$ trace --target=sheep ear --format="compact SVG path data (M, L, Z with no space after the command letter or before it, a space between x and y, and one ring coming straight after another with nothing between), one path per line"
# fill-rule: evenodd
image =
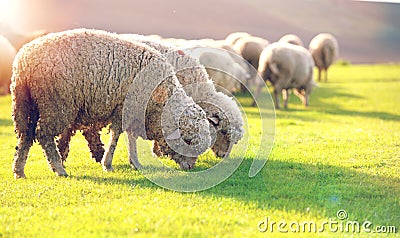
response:
M271 68L272 73L278 75L279 74L279 70L278 67L276 63L271 63L269 66L270 70Z
M168 140L175 140L180 138L181 136L179 129L176 129L175 131L170 134L165 138Z
M210 122L214 125L218 125L219 123L219 119L216 117L207 117L207 118L209 121Z

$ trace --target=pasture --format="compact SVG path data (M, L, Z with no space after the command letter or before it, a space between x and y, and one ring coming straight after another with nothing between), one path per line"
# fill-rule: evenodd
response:
M334 235L351 237L359 233L340 231L332 232L327 225L324 232L291 232L288 223L313 221L321 228L320 224L331 219L338 221L337 212L344 209L349 216L343 221L372 222L371 230L376 230L376 226L395 226L399 235L400 219L400 64L381 65L333 65L329 72L329 81L316 87L310 97L310 107L304 108L297 97L292 96L289 102L289 109L276 111L276 132L274 146L266 165L256 177L248 178L248 170L252 162L251 154L245 158L238 170L224 182L208 190L194 193L180 193L161 188L149 181L137 171L132 171L127 161L127 153L124 141L120 140L114 158L115 173L103 172L100 165L92 161L83 136L79 132L73 139L66 169L70 176L66 178L56 177L50 170L39 145L35 143L30 152L25 170L28 179L14 181L11 166L16 143L10 112L11 96L0 96L0 237L129 237L134 236L153 237L264 237L272 235L281 236L277 224L263 233L259 231L259 223L268 219L277 223L285 220L288 235L332 237ZM251 126L255 108L250 108L251 98L247 95L237 95L244 108ZM215 162L213 156L203 156L198 163L200 169ZM370 237L378 234L363 231L360 235ZM104 130L103 141L107 142L108 134Z

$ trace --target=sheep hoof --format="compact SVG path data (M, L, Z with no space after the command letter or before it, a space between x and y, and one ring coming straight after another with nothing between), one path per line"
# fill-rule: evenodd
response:
M132 163L130 163L132 169L135 170L142 169L143 168L141 164L139 163L136 164L136 165Z
M25 176L24 172L19 172L21 173L14 173L14 178L17 179L26 179L26 174Z
M115 169L111 166L113 165L103 165L103 170L107 172L113 172L114 170Z
M57 176L62 177L68 177L68 174L66 172L62 173L60 173L56 172Z
M57 176L62 177L68 177L68 175L64 168L54 171L57 175Z

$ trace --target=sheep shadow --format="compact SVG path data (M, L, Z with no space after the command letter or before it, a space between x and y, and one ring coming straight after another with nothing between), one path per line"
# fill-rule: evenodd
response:
M366 100L366 98L362 96L350 93L344 92L344 88L336 85L334 88L325 86L316 88L310 97L310 107L304 107L298 98L292 94L289 100L289 108L284 108L276 110L276 118L298 119L305 121L319 121L319 119L308 114L316 112L332 115L344 116L361 117L384 120L387 121L400 121L400 115L388 112L380 111L364 111L348 110L343 108L327 99L331 98L335 98L340 101L344 102L352 99ZM242 93L238 94L239 100L246 109L246 114L250 116L259 116L259 112L255 108L251 106L250 100L245 99L250 96L249 94Z
M220 197L230 198L245 204L253 205L263 210L271 210L292 211L305 214L311 211L320 216L334 217L338 210L344 209L351 214L353 220L371 219L382 224L393 224L400 213L400 208L397 204L400 193L399 186L400 182L398 178L373 175L356 171L361 167L345 168L336 166L320 164L316 165L285 161L269 160L261 173L250 179L248 173L252 161L246 158L240 166L231 176L221 183L207 190L196 192L197 196L202 196L211 198ZM167 193L171 191L157 186L142 176L135 175L130 178L131 171L128 165L115 166L118 171L122 170L123 178L117 177L104 178L91 176L73 176L77 179L100 183L124 185L130 188L141 188L162 189ZM376 164L377 167L387 166L384 164ZM368 201L368 209L365 208ZM369 201L377 200L373 203Z
M396 114L380 111L362 111L350 110L344 109L337 105L332 103L328 103L325 99L334 97L341 101L346 101L352 99L365 99L365 97L349 93L342 92L343 88L335 86L335 88L329 87L320 87L315 90L315 94L311 96L312 103L312 107L316 110L320 111L327 114L345 116L364 117L366 118L379 119L387 121L400 121L400 116Z

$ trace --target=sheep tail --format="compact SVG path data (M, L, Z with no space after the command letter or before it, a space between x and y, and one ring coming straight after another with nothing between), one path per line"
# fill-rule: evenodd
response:
M14 122L14 127L18 138L24 137L27 141L32 143L35 138L35 132L37 124L39 118L39 114L37 106L31 96L30 90L26 83L26 80L22 80L18 72L17 73L13 72L11 88L12 96L12 114Z

